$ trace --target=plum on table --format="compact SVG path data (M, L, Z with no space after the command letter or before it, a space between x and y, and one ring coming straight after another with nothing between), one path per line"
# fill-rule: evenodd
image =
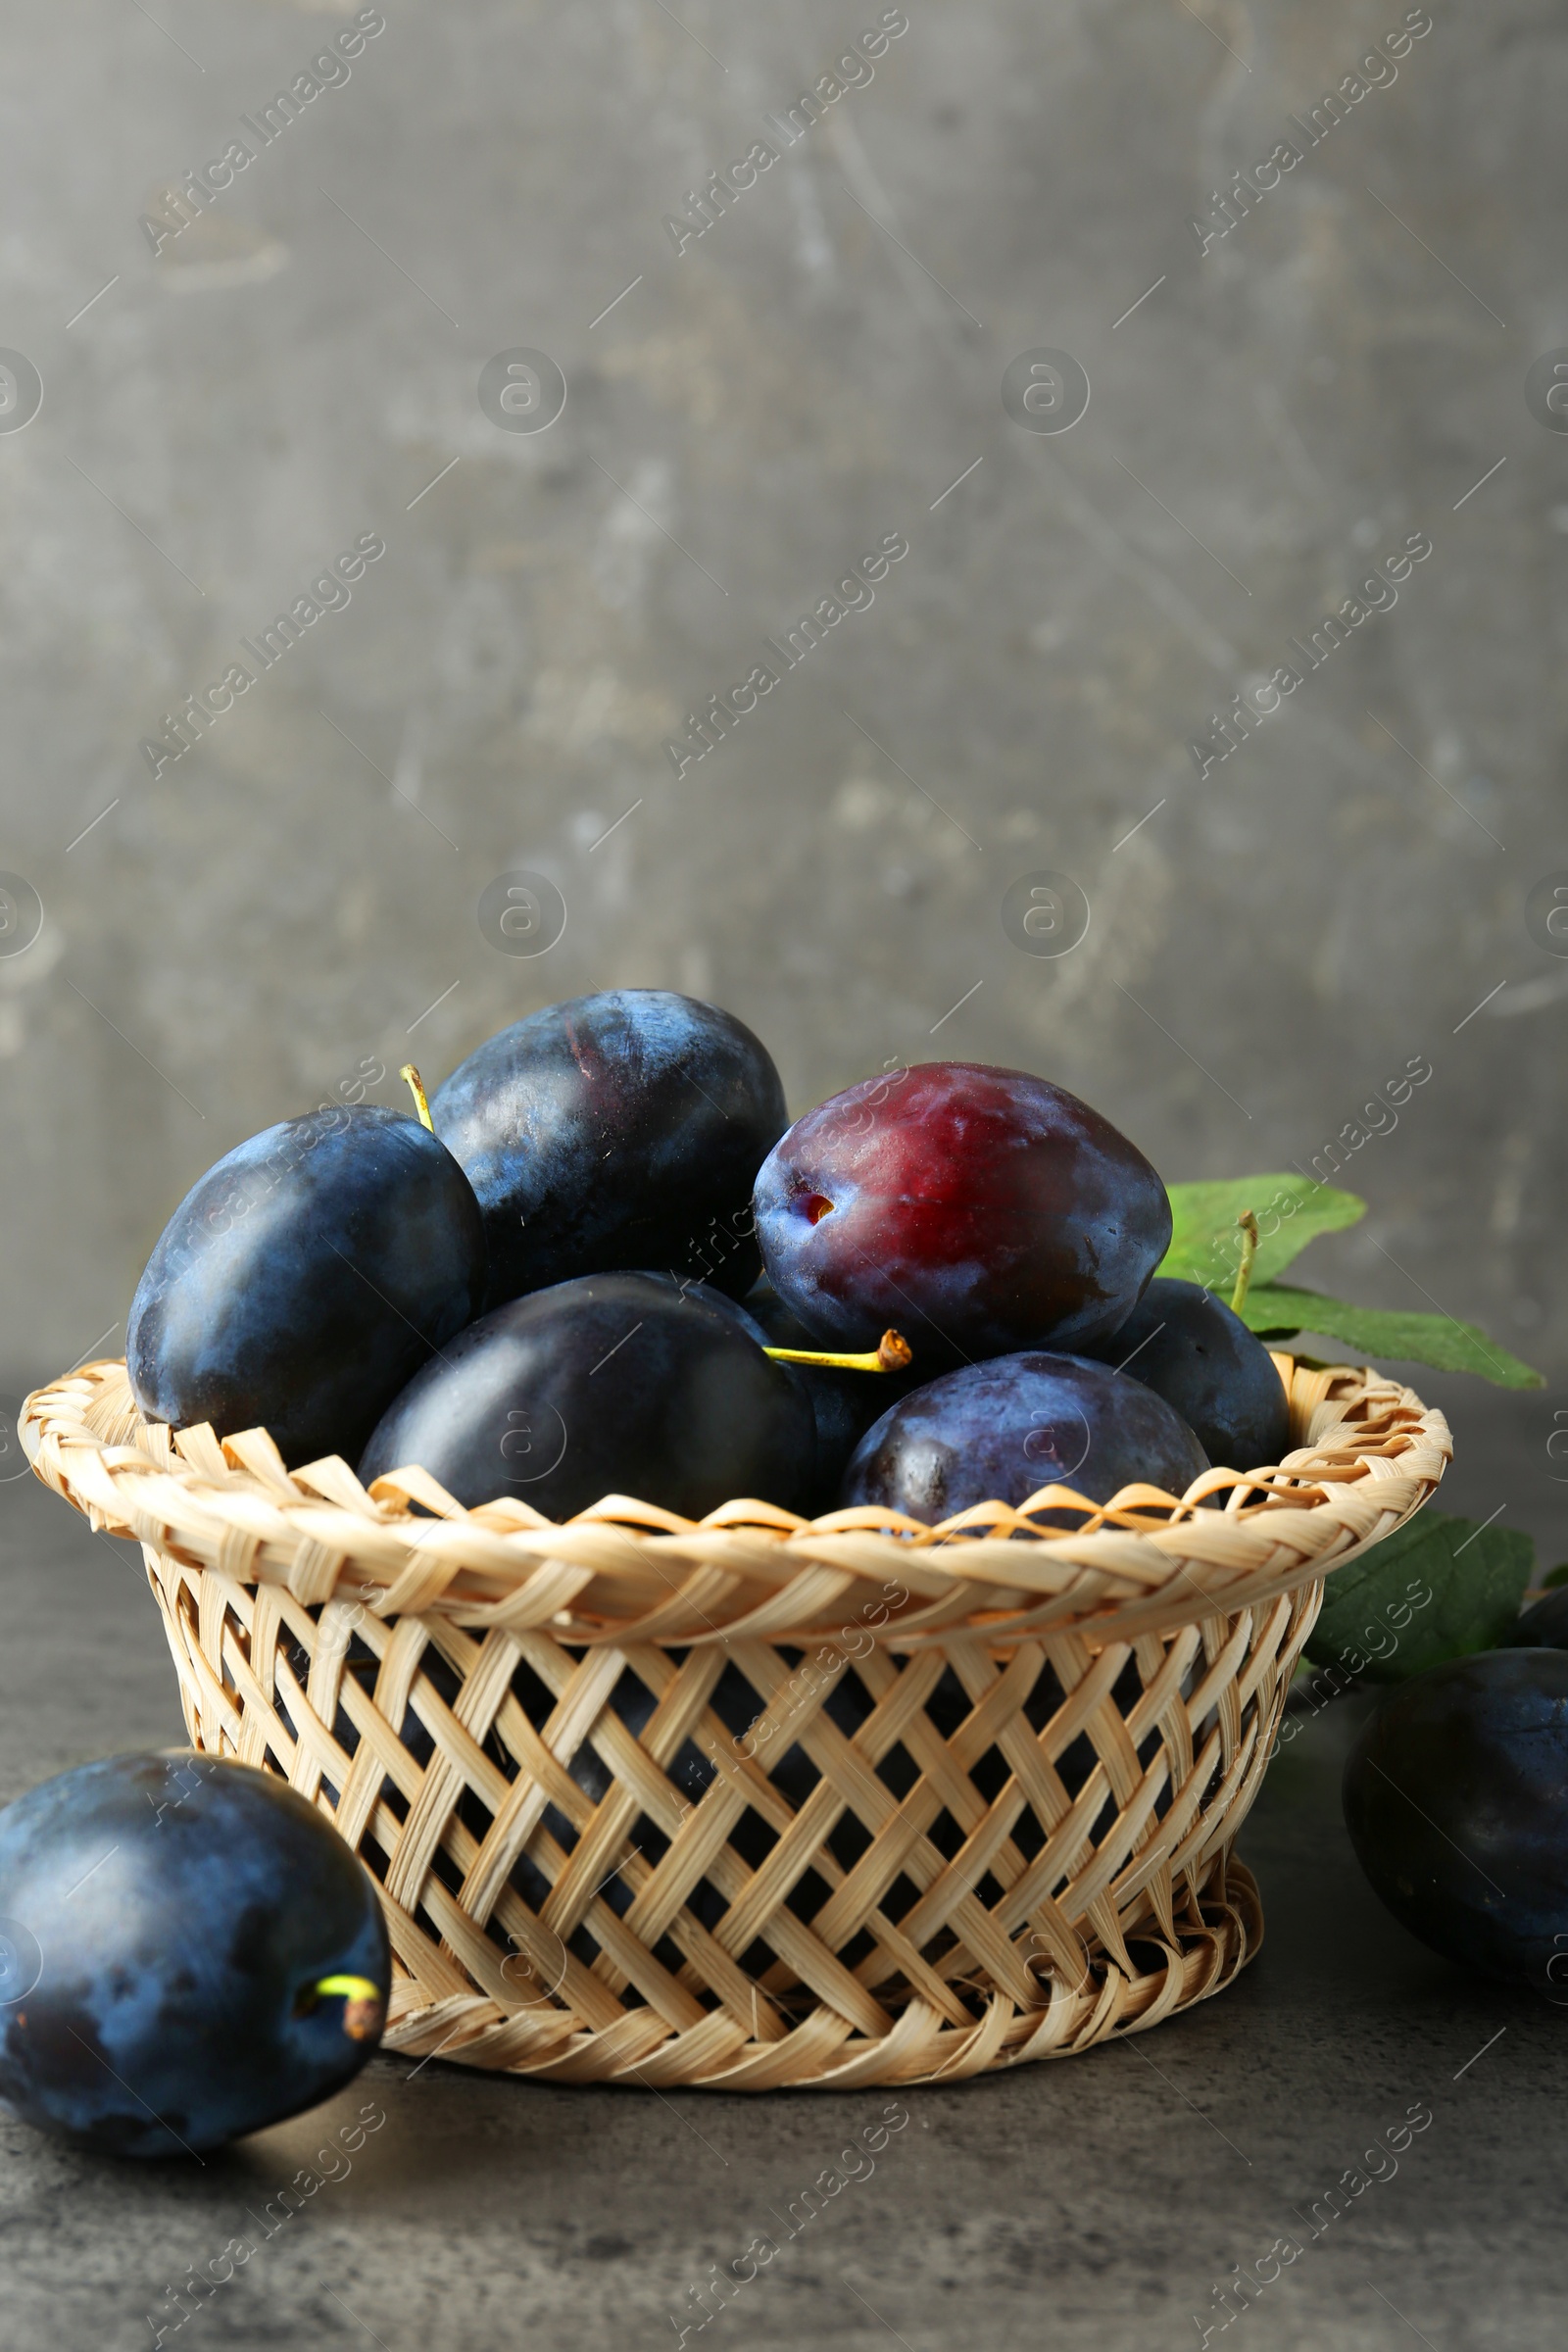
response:
M1568 1656L1555 1648L1509 1647L1454 1659L1396 1688L1367 1724L1346 1762L1343 1789L1346 1822L1358 1859L1377 1895L1410 1933L1458 1965L1527 1985L1558 2002L1568 1999Z
M1084 1350L1124 1370L1164 1398L1193 1429L1212 1465L1242 1470L1277 1465L1290 1443L1289 1400L1270 1353L1224 1301L1195 1282L1155 1276L1126 1321L1111 1338Z
M510 1494L527 1502L548 1518L564 1519L614 1492L698 1519L730 1498L751 1496L796 1510L809 1491L814 1455L812 1416L807 1395L785 1369L770 1360L733 1315L643 1273L617 1272L576 1278L508 1303L469 1327L416 1377L375 1429L359 1467L363 1482L418 1463L468 1508Z
M1561 1587L1548 1592L1530 1608L1522 1612L1506 1635L1504 1645L1510 1648L1542 1648L1568 1649L1568 1587Z
M672 992L631 989L589 996L547 1007L488 1039L450 1075L432 1100L435 1127L469 1176L483 1212L491 1255L490 1306L581 1274L655 1266L742 1295L760 1266L749 1207L755 1172L787 1122L782 1086L770 1055L749 1029L722 1008Z
M265 1425L291 1468L333 1452L354 1461L385 1408L421 1364L480 1311L485 1284L485 1243L479 1207L457 1160L417 1120L381 1105L327 1109L271 1127L235 1148L201 1178L166 1227L138 1283L127 1326L127 1370L142 1413L178 1429L210 1420L219 1436Z
M0 2019L0 2093L28 2123L110 2153L144 2157L197 2153L314 2106L353 2079L379 2042L391 1979L388 1939L373 1883L323 1814L273 1775L204 1754L172 1752L115 1756L61 1774L0 1810L0 1905L9 1975Z
M1171 1406L1152 1390L1102 1363L1065 1354L1036 1351L998 1357L938 1378L905 1397L868 1429L850 1460L839 1492L842 1506L875 1504L934 1525L980 1502L999 1501L1016 1507L1049 1484L1068 1487L1093 1501L1106 1502L1124 1486L1141 1482L1179 1496L1209 1465L1198 1439ZM1047 1510L1037 1515L1041 1526L1077 1527L1082 1520L1068 1511Z
M864 1081L804 1115L771 1150L757 1178L754 1206L766 1271L779 1296L808 1329L841 1348L868 1348L889 1324L906 1333L921 1365L955 1364L1032 1346L1073 1350L1110 1336L1130 1314L1170 1242L1171 1209L1163 1185L1146 1157L1103 1117L1063 1090L1028 1073L957 1062L912 1066L898 1080Z

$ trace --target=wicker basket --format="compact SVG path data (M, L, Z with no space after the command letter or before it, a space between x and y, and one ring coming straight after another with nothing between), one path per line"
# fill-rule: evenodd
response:
M510 1499L466 1512L417 1470L365 1489L336 1457L289 1476L266 1433L171 1432L140 1420L121 1362L91 1364L29 1398L22 1432L38 1475L102 1528L140 1540L172 1650L192 1741L277 1772L327 1811L380 1884L395 1956L388 2047L550 2080L757 2089L947 2081L1072 2051L1155 2024L1225 1986L1259 1946L1256 1886L1230 1850L1258 1787L1326 1571L1391 1532L1431 1496L1452 1448L1444 1419L1393 1380L1279 1357L1297 1447L1276 1470L1207 1473L1179 1503L1136 1486L1102 1508L1049 1489L1079 1527L1051 1534L997 1504L930 1529L861 1509L811 1521L740 1500L697 1523L616 1496L558 1527Z

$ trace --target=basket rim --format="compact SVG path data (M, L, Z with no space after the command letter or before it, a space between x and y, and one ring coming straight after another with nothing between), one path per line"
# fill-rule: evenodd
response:
M1020 1508L983 1504L934 1528L863 1507L809 1520L754 1499L728 1502L700 1522L616 1494L560 1524L510 1498L466 1510L420 1469L379 1479L368 1492L338 1455L289 1472L265 1429L218 1439L209 1424L174 1433L139 1413L122 1359L101 1358L35 1391L24 1403L19 1431L35 1475L101 1528L249 1584L283 1584L300 1602L365 1606L381 1618L437 1613L468 1627L546 1628L562 1642L690 1646L741 1638L796 1642L857 1622L873 1642L901 1649L970 1637L994 1646L1074 1630L1114 1641L1235 1613L1321 1577L1393 1532L1430 1499L1453 1451L1446 1417L1396 1381L1370 1369L1275 1354L1303 1443L1271 1469L1206 1472L1178 1502L1150 1487L1127 1487L1106 1505L1050 1487ZM1023 1514L1045 1503L1083 1514L1074 1530L1044 1529Z

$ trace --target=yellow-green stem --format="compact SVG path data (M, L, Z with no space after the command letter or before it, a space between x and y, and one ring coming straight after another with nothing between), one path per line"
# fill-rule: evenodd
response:
M408 1084L413 1095L418 1118L427 1131L434 1133L433 1121L427 1098L417 1069L411 1061L401 1066L399 1074Z
M894 1330L885 1332L876 1351L854 1353L779 1348L768 1348L763 1350L771 1358L779 1361L872 1373L885 1373L906 1369L912 1360L912 1352L906 1341Z
M324 1997L341 1996L344 2004L340 2020L341 2032L353 2041L372 2042L378 2039L385 2024L386 2004L382 1988L365 1976L349 1973L327 1975L307 1987L296 2006L296 2014L310 2014Z
M1243 1235L1242 1253L1230 1303L1233 1312L1240 1314L1248 1297L1259 1237L1257 1222L1254 1213L1249 1210L1242 1212L1237 1221Z
M339 1994L349 1998L379 2002L383 1997L379 1986L366 1977L350 1974L333 1974L317 1981L310 1988L313 1994L322 1997Z

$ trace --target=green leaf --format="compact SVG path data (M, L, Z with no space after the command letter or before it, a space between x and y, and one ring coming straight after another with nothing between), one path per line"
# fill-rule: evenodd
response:
M1352 1225L1364 1214L1365 1204L1357 1196L1295 1173L1168 1186L1173 1214L1173 1239L1157 1273L1197 1282L1230 1299L1242 1248L1237 1217L1250 1208L1258 1220L1260 1240L1252 1270L1252 1283L1271 1283L1317 1234Z
M1368 1356L1424 1363L1443 1370L1474 1373L1502 1388L1523 1389L1543 1386L1544 1377L1493 1341L1476 1326L1441 1314L1395 1312L1358 1306L1296 1287L1254 1283L1243 1307L1243 1318L1256 1334L1279 1338L1303 1329L1341 1341Z
M1427 1508L1360 1558L1328 1574L1322 1610L1305 1647L1314 1662L1380 1683L1402 1682L1443 1662L1506 1642L1535 1565L1534 1544L1527 1535Z

